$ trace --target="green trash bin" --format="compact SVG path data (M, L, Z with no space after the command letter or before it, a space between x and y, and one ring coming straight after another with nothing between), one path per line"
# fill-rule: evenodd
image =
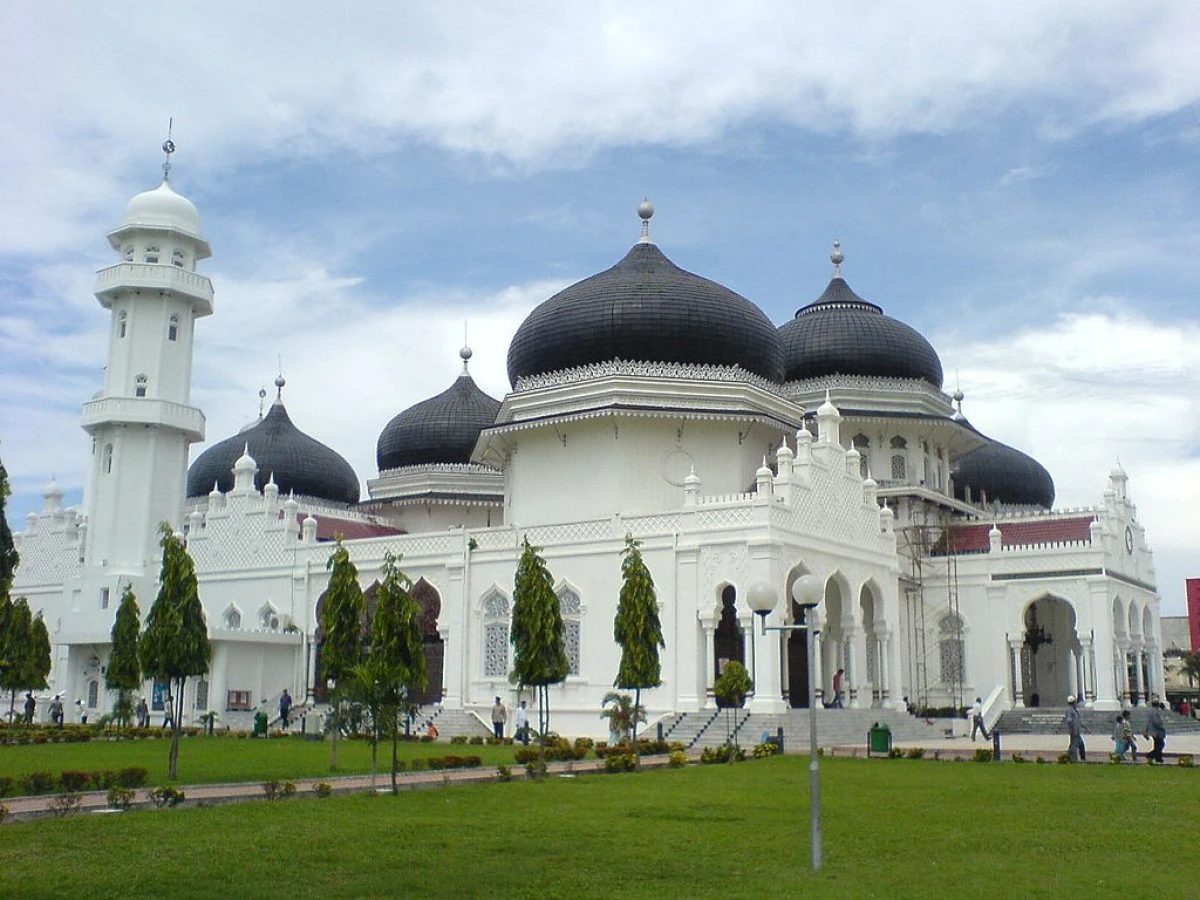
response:
M254 715L253 736L260 737L267 737L268 717L265 712L259 712Z
M869 731L867 744L868 756L874 753L880 753L886 755L890 753L892 744L892 737L890 727L884 724L875 723Z

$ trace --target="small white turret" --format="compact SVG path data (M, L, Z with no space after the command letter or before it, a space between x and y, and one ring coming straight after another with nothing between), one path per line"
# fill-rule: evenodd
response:
M820 444L840 444L840 423L843 417L831 401L828 389L825 400L817 410L818 435L817 439Z

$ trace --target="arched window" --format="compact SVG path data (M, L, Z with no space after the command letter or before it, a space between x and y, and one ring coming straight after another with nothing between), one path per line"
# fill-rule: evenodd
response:
M122 339L126 337L127 332L128 316L127 311L122 310L118 313L117 322L118 337Z
M94 710L98 704L99 684L98 680L93 679L88 682L87 695L87 707Z
M906 439L900 436L893 436L890 441L890 447L893 449L901 449L899 450L907 449L907 443Z
M206 679L202 678L196 682L194 705L194 709L198 711L206 711L208 707L209 684Z
M177 267L184 267L186 262L186 256L183 250L177 248L173 250L172 257L172 264Z
M272 631L278 631L280 626L280 621L278 612L271 603L267 603L259 610L259 619L262 629Z
M483 598L484 637L483 676L489 678L507 678L509 671L509 660L510 604L508 598L494 589Z
M870 470L869 465L869 449L870 445L869 438L864 434L860 433L852 438L852 445L860 454L860 475L864 480L868 475Z
M148 264L157 264L159 260L159 246L152 245L145 248L144 262Z
M939 621L939 641L940 677L942 682L950 684L962 683L964 679L964 657L963 626L961 618L954 614L948 614Z
M236 630L241 628L242 622L242 617L240 612L236 607L230 606L226 611L224 615L224 625L227 630Z
M147 397L147 387L148 381L147 376L143 374L139 374L135 379L135 396L141 398Z
M168 327L168 340L173 342L178 340L179 316L174 314L170 316Z
M123 248L123 261L132 262L134 258L134 248L132 245L128 245Z
M574 590L568 587L564 587L559 592L560 611L564 622L565 638L565 645L568 661L568 676L578 676L581 671L580 665L581 643L581 622L582 608L580 598Z
M109 443L105 445L103 453L102 466L104 474L110 474L112 470L113 460L113 445Z

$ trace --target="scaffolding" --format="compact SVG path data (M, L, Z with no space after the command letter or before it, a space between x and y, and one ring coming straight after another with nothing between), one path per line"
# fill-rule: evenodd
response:
M911 523L903 528L904 550L909 560L909 576L904 588L906 610L909 699L920 709L931 707L931 681L944 687L951 705L957 709L964 705L965 671L965 650L962 619L959 607L957 555L953 542L953 528L928 524L928 508L921 508L924 521L917 522L918 509L914 509ZM938 575L944 574L939 556L944 557L945 606L951 630L938 636L935 648L941 663L942 642L950 641L947 651L955 657L947 668L951 678L944 680L940 670L935 679L930 676L930 640L927 616L931 610L931 601L937 607L942 596Z

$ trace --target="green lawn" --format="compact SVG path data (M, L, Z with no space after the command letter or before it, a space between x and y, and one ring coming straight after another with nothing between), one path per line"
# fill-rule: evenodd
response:
M1134 891L1152 896L1192 897L1200 869L1169 829L1187 833L1200 791L1200 772L1176 768L1034 765L831 759L822 764L826 866L816 877L809 872L807 767L805 758L787 757L736 765L456 787L383 796L368 795L94 816L10 825L0 828L0 896L47 897L69 894L72 898L257 896L278 893L296 897L376 897L380 896L545 898L870 897L1106 897Z
M181 740L178 782L187 784L259 781L272 778L287 779L329 776L330 741L307 741L296 738L246 739L222 737L194 737ZM48 771L55 775L66 769L92 771L139 766L148 768L150 785L167 783L169 739L125 741L94 741L83 743L0 746L0 775L20 776L31 771ZM451 755L479 755L486 765L513 764L515 747L454 745L447 741L402 743L398 746L401 759ZM338 750L338 774L360 774L370 771L370 746L367 742L340 740ZM379 771L390 771L391 745L380 743Z

